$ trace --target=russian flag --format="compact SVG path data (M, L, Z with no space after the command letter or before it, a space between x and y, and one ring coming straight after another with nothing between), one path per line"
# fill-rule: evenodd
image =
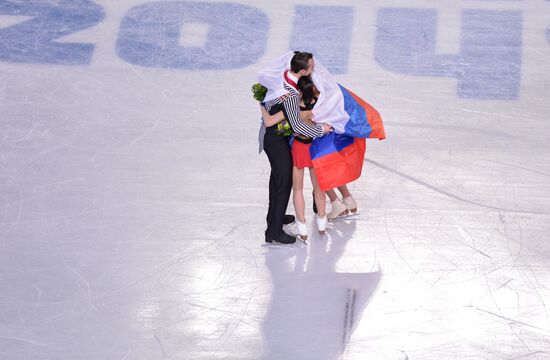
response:
M310 151L313 164L322 192L354 181L361 175L365 154L367 138L375 138L381 140L385 138L385 131L380 114L376 109L349 90L338 84L341 93L339 101L343 103L343 109L350 118L334 127L336 131L319 138L313 140Z

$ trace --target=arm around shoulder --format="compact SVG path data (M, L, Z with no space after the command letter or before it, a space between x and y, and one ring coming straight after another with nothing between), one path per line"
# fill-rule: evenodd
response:
M270 127L278 123L284 119L285 119L284 114L282 111L280 111L274 115L270 115L264 107L260 104L261 111L264 124L266 127Z

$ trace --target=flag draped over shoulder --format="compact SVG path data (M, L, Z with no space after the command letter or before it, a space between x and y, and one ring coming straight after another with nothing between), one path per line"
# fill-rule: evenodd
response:
M366 147L366 138L376 138L380 140L385 139L385 133L381 117L377 110L349 90L339 85L339 94L348 119L338 123L339 130L316 139L312 143L310 150L312 161L319 183L321 190L325 191L348 183L357 179L361 175Z
M325 191L348 183L356 179L361 175L366 147L366 138L375 138L381 140L385 138L384 126L379 112L373 107L351 91L342 86L335 81L330 72L316 59L312 75L312 79L320 93L319 98L313 109L314 121L318 123L327 123L333 126L334 132L313 140L310 150L311 157L321 190ZM290 61L294 53L290 52L277 59L267 68L258 73L258 81L269 89L267 96L271 98L277 97L283 85L282 75L284 71L290 67Z

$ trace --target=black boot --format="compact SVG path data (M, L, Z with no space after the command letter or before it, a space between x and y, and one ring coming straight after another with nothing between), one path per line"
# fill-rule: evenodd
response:
M293 215L289 215L287 214L284 216L283 225L286 225L291 224L295 222L295 216Z
M296 242L296 238L284 232L282 232L282 233L276 236L272 236L272 235L266 233L265 236L265 242L270 243L275 242L273 241L278 242L284 244L291 244Z

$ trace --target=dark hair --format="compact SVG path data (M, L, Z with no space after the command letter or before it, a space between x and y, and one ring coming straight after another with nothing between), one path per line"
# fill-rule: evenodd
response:
M307 70L308 66L309 60L313 58L313 54L306 52L295 51L290 64L290 69L293 73L297 73L301 70Z
M311 78L307 76L303 76L298 80L297 84L299 89L302 94L302 98L306 107L310 107L312 102L315 97L314 84Z

